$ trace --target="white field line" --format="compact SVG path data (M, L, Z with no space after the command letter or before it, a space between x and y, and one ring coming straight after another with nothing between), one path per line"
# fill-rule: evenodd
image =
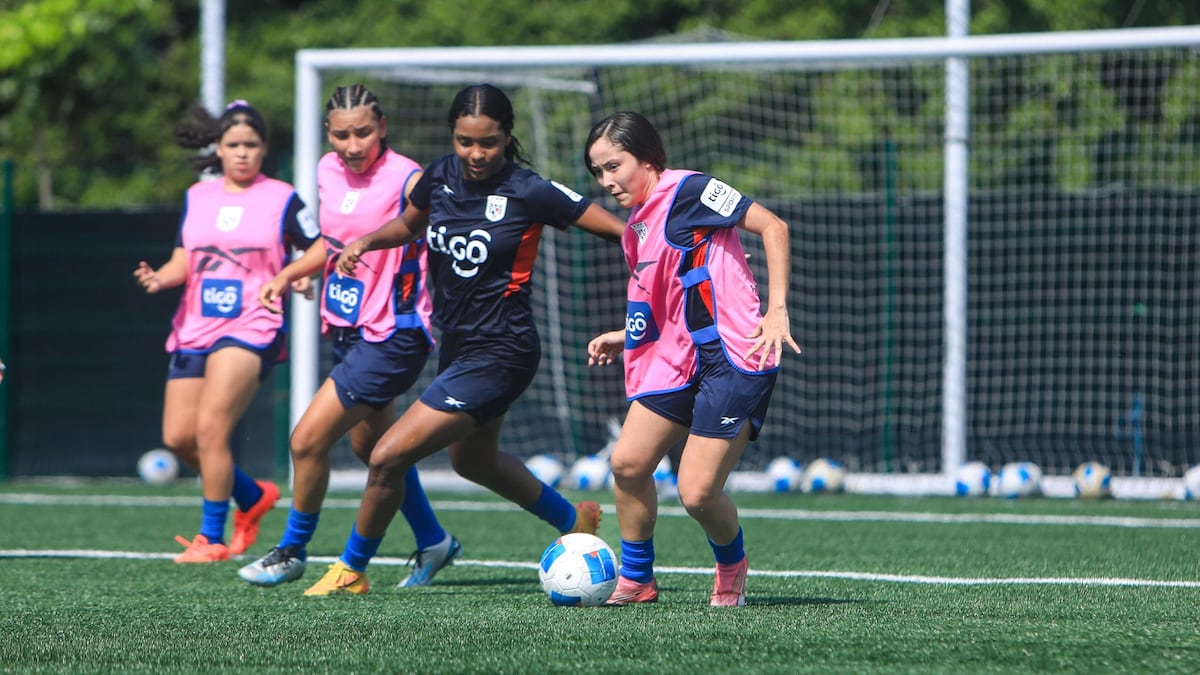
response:
M1027 577L1005 578L942 577L922 575L903 575L834 571L800 570L780 571L752 570L750 576L778 578L818 578L854 581L950 586L999 586L1054 585L1106 587L1200 588L1200 581L1135 579L1125 578L1031 578ZM0 558L20 558L168 560L174 557L175 553L162 553L102 550L46 550L14 549L0 551ZM455 566L466 566L525 570L532 571L537 569L537 563L488 560L455 560ZM658 574L712 575L712 568L675 567L655 567ZM372 559L372 566L407 566L408 559L382 556ZM336 558L329 556L313 556L308 559L315 563L332 563ZM251 560L246 555L237 559Z
M903 522L941 524L1069 525L1135 528L1200 529L1200 518L1144 518L1132 517L1004 514L957 514L893 511L835 511L792 509L746 509L739 509L740 517L748 519L855 522ZM82 495L59 495L28 493L0 494L0 504L58 506L191 507L198 505L199 497ZM457 500L432 501L434 509L442 511L491 512L513 512L522 510L511 503ZM358 509L359 500L330 498L325 500L324 509ZM660 505L659 516L688 517L683 507ZM275 508L290 508L290 500L283 498ZM604 513L615 514L613 505L603 505Z

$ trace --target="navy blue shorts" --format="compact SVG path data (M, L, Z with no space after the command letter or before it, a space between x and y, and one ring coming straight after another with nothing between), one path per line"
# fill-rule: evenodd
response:
M751 425L750 440L756 440L763 424L775 383L777 372L759 375L750 375L735 369L725 356L720 341L699 346L700 368L695 381L687 388L676 392L644 396L636 400L652 411L676 423L688 427L693 435L710 438L736 438L748 421Z
M279 331L271 344L262 348L253 346L232 338L222 338L206 351L202 352L178 350L170 354L167 380L195 378L204 378L207 359L210 354L220 349L231 347L241 348L254 353L260 357L262 363L258 378L259 382L265 381L271 372L275 364L281 360L280 356L286 344L286 333Z
M460 411L469 413L481 424L503 415L535 378L541 354L540 340L536 332L528 331L523 334L496 336L483 336L467 334L442 334L439 349L439 374L420 397L422 402L434 409L450 412Z
M428 359L430 351L428 338L422 329L399 329L386 341L375 343L364 340L358 328L334 328L331 334L334 340L332 351L334 365L329 376L335 384L337 394L343 406L347 409L359 403L365 404L377 410L382 410L415 383Z

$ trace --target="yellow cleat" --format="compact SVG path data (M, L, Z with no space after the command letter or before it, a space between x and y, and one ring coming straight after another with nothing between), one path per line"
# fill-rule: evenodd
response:
M367 593L369 589L369 583L365 572L354 571L340 560L336 560L329 568L323 577L316 583L304 592L305 596L323 596L347 594L362 595Z

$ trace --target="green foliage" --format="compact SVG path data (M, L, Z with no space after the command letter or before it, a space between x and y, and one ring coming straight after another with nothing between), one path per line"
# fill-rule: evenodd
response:
M149 0L0 0L0 153L17 161L17 204L51 209L176 203L189 182L188 155L171 144L171 128L199 97L199 3L166 3ZM246 98L262 109L270 124L268 171L285 174L293 136L294 53L300 48L618 43L663 37L699 29L714 29L741 39L803 40L944 35L944 2L879 3L874 0L798 3L782 0L610 0L600 3L559 0L497 0L482 6L474 0L428 2L376 0L272 0L256 3L227 3L226 96ZM903 149L899 161L912 167L899 173L917 189L936 189L929 169L936 166L940 95L933 81L920 86L927 100L897 111L895 95L881 75L861 75L853 86L865 96L864 105L818 98L814 105L835 117L808 121L800 139L756 139L757 154L793 152L781 179L848 190L870 189L878 177L854 173L873 161L882 143L898 142ZM973 2L971 32L978 34L1200 23L1200 5L1165 1L1082 0L1068 4L1049 0L987 1ZM1172 134L1190 133L1188 84L1165 86L1162 122L1125 126L1149 134L1136 147L1170 149ZM1086 158L1098 135L1111 133L1115 120L1076 120L1058 132L1059 159ZM1026 101L1011 120L998 121L1003 133L1018 134L1020 125L1061 125L1048 101ZM1065 188L1083 187L1098 179L1076 162L1061 175ZM1102 83L1082 82L1078 93L1048 92L1058 101L1098 90ZM711 111L739 103L698 100L697 111ZM1177 169L1195 174L1194 160L1185 151ZM1014 167L975 163L999 176ZM858 138L847 147L832 141Z

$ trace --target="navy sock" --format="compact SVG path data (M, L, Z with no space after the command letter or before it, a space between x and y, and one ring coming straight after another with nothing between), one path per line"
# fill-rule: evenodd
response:
M576 508L559 493L549 486L543 483L541 493L534 504L524 507L527 511L535 515L557 529L561 533L566 533L572 531L576 522Z
M653 538L643 541L629 541L621 538L621 564L620 575L638 583L647 583L653 579L653 564L655 556Z
M710 545L713 551L716 562L720 564L732 564L737 563L745 558L742 529L739 527L738 532L733 541L725 545L719 545L708 539Z
M202 506L202 520L199 534L204 535L211 544L224 544L224 533L230 506L228 501L211 501L204 499Z
M248 510L262 498L263 490L254 479L235 465L232 496L239 509L244 512Z
M320 512L312 513L303 513L292 508L289 513L287 524L279 544L280 548L290 546L299 549L298 557L303 560L307 557L306 546L311 540L318 523Z
M446 537L446 532L440 524L424 491L420 481L417 468L413 466L405 475L405 496L400 510L412 529L416 543L417 549L424 549L442 542Z
M352 527L351 533L346 543L343 553L340 557L341 561L355 571L363 572L376 553L382 542L383 537L371 539L363 537L357 533L356 527Z

